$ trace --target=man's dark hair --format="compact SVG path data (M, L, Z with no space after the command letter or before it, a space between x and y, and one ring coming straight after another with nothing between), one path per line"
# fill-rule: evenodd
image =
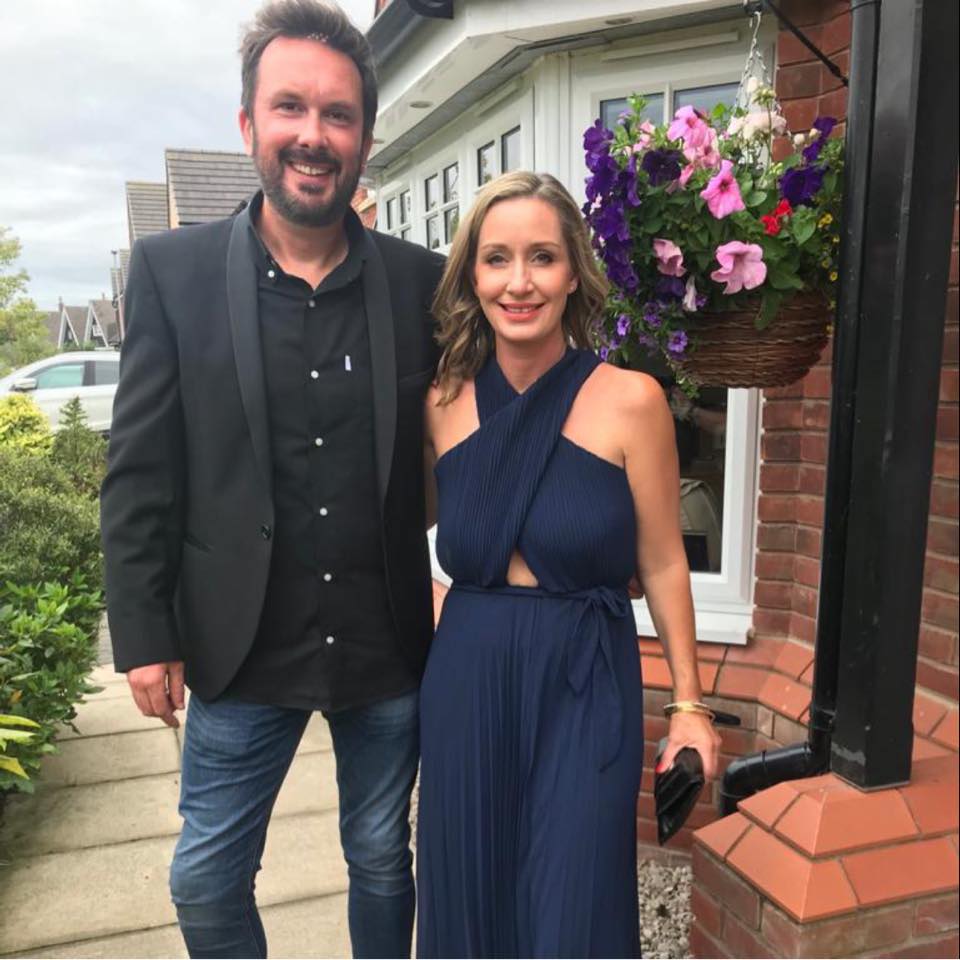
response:
M378 104L377 84L372 52L364 34L354 26L342 9L333 2L322 0L273 0L260 9L253 22L245 31L240 44L242 91L241 103L248 117L253 118L253 108L259 63L264 50L271 41L279 37L298 39L315 39L351 58L359 70L362 84L363 126L365 136L371 133L374 126Z

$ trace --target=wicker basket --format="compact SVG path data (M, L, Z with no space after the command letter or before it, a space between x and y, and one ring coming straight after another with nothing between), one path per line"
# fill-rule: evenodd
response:
M677 372L697 386L754 387L785 386L803 377L820 357L828 338L828 325L833 320L826 300L820 294L802 294L794 297L780 309L772 322L764 330L756 330L755 319L759 306L759 297L755 309L723 312L703 312L687 328L691 343L689 354L672 362Z

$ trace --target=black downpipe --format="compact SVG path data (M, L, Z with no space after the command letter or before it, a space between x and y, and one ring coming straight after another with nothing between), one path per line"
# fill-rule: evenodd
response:
M832 390L814 672L807 741L738 758L727 769L720 784L719 805L722 816L734 812L739 801L780 782L825 773L829 764L831 735L836 711L843 590L851 480L857 373L857 354L861 309L861 284L868 188L870 177L880 11L880 0L851 0L851 64L845 142L845 168L840 280L835 316L832 367Z

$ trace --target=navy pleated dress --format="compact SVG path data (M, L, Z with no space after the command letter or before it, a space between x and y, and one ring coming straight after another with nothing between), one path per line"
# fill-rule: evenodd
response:
M440 458L436 467L439 495L438 559L452 580L426 669L421 696L421 771L417 856L419 957L639 957L635 809L643 766L642 689L634 619L626 587L637 562L634 506L624 470L560 435L576 393L599 362L589 351L570 351L521 395L511 387L492 356L474 382L480 428ZM516 548L539 581L536 589L506 585L508 563Z

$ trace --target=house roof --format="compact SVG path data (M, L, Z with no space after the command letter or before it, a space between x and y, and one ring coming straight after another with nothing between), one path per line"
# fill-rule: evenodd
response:
M229 216L260 187L260 183L252 161L243 153L168 148L165 152L165 162L172 209L179 225L203 223Z
M127 181L125 185L127 202L128 231L131 247L139 238L169 229L166 185L162 183L135 181Z
M64 310L67 315L68 323L75 339L78 344L82 343L85 333L88 310L87 306L64 306Z
M117 313L112 300L106 299L95 299L90 301L89 305L96 318L107 344L114 344L120 342L119 324Z
M50 341L59 347L59 337L62 318L60 309L52 311L46 312L43 321L48 333Z

